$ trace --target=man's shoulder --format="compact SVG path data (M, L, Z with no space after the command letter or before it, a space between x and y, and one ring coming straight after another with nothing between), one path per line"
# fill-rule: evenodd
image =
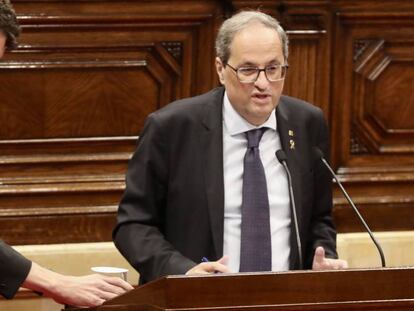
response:
M164 134L178 137L188 132L192 132L200 127L215 127L221 120L222 104L224 93L224 88L216 88L204 94L194 97L177 100L158 110L148 115L143 129L140 136L151 130L161 130Z
M282 94L278 108L281 112L287 115L293 114L297 117L313 117L317 116L318 117L323 116L322 110L318 107L310 103L300 99Z
M203 113L205 109L209 106L219 106L222 101L224 93L224 89L222 87L218 87L207 92L203 94L192 97L177 100L169 104L153 113L154 117L161 118L176 117L195 116Z
M302 109L306 111L312 112L316 112L321 110L320 108L304 100L297 98L285 95L282 95L281 98L280 103L286 107L288 109Z

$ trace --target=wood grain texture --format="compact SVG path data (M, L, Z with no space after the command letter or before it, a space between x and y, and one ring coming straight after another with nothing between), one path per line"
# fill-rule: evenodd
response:
M12 244L49 243L81 241L108 241L116 213L116 206L123 191L126 168L147 115L176 99L200 94L218 85L214 64L214 42L217 29L224 18L241 9L258 8L278 18L288 33L290 40L289 70L285 85L285 94L302 98L323 109L330 126L332 164L374 230L414 230L414 124L413 120L414 56L414 3L410 0L296 0L274 1L243 0L223 1L203 0L109 1L13 0L23 31L18 49L8 54L0 62L0 95L0 236ZM335 218L340 233L362 230L341 194L335 189ZM80 229L69 233L62 222Z
M371 225L376 230L413 230L414 219L412 194L414 189L413 134L414 124L411 116L413 112L412 97L414 67L413 63L414 7L412 2L402 1L393 2L387 1L333 1L339 11L335 19L337 33L334 44L335 51L341 51L334 63L334 89L332 93L334 102L332 120L333 162L345 184ZM338 225L341 231L357 231L360 226L352 222L351 213L340 195L336 195L337 207L335 211Z
M414 274L413 269L408 268L402 269L377 269L321 272L309 271L305 272L233 274L224 275L218 274L206 276L174 276L163 278L139 287L133 291L112 300L97 308L97 310L241 310L388 310L408 310L413 307L414 303L410 276Z
M111 240L111 230L115 223L116 207L124 187L124 176L130 155L134 151L137 138L147 115L176 99L198 94L211 88L218 83L213 68L215 30L222 20L223 8L218 1L86 1L17 1L13 2L23 29L19 47L0 62L0 93L2 97L0 108L0 210L0 237L12 244L24 244L105 241Z

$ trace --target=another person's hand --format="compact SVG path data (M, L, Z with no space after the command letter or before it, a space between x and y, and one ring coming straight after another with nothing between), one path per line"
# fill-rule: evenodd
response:
M117 277L111 277L97 274L82 276L68 276L60 274L44 268L32 262L32 267L28 276L22 286L42 293L47 297L54 299L58 303L79 307L92 307L100 305L106 301L126 292L133 289L130 284Z
M227 266L226 265L228 260L228 256L223 256L223 257L216 261L208 262L203 262L197 265L185 273L187 274L185 275L204 274L212 274L218 272L225 273L229 273L231 272Z
M348 264L347 261L339 259L335 259L327 258L325 256L325 251L323 247L317 247L315 251L315 253L312 266L312 270L333 270L344 269L348 268Z
M50 291L50 297L59 303L66 304L74 306L91 307L100 305L106 301L133 289L131 285L118 277L113 277L96 274L81 276L77 277L73 276L64 276L59 281L60 284Z

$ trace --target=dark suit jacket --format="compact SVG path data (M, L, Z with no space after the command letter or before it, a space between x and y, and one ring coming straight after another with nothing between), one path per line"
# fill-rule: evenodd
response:
M224 89L220 87L200 96L177 101L149 115L139 139L137 149L130 161L126 177L126 189L120 204L118 214L118 223L113 234L116 246L124 256L141 274L141 284L165 275L183 274L198 263L203 256L215 261L223 255L224 193L223 176L222 107ZM297 99L282 96L276 110L277 125L283 148L287 155L288 163L292 176L305 268L310 268L315 248L320 245L324 246L329 257L336 257L336 235L331 216L332 201L331 178L320 162L312 156L312 146L318 146L326 155L328 151L328 131L320 109ZM291 269L298 268L298 254L294 235L292 230L290 265ZM294 140L295 148L290 148L290 139ZM289 136L289 130L293 131L293 137Z
M5 297L9 299L13 297L19 288L26 278L30 270L31 266L31 262L2 241L0 239L0 294Z

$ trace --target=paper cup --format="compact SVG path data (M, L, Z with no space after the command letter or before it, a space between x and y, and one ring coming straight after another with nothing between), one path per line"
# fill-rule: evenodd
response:
M91 270L94 272L107 275L113 276L117 276L121 277L124 281L127 281L127 277L128 269L116 267L96 266L98 267L91 267Z

